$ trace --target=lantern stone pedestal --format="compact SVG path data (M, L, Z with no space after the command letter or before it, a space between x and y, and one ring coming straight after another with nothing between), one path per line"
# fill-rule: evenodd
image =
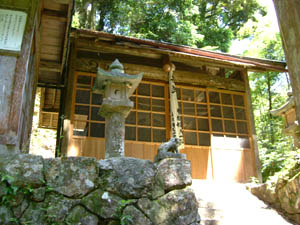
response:
M106 123L105 128L105 138L106 142L105 147L105 158L117 157L124 156L125 123L125 119L133 107L134 104L129 98L135 90L142 79L143 74L133 75L124 74L123 65L119 62L117 58L110 66L110 71L105 71L100 68L98 70L95 82L93 89L93 92L103 94L104 96L102 105L99 111L99 115L105 118Z

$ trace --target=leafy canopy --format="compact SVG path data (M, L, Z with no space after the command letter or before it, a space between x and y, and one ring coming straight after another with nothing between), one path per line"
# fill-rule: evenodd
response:
M263 15L265 14L264 8L259 5L256 0L121 0L76 0L76 11L74 25L80 28L84 28L130 36L192 46L197 47L214 46L218 49L225 52L229 50L232 39L237 37L237 33L248 20L256 21L256 14L259 13Z
M259 150L259 155L262 166L261 170L263 179L264 182L276 173L290 167L295 164L295 156L298 154L293 147L293 142L291 137L283 134L284 122L282 117L276 117L271 115L270 111L281 107L286 102L287 98L286 94L289 88L287 84L284 83L285 79L288 79L286 74L282 74L275 72L267 72L263 73L254 73L250 74L251 93L254 113L256 130L257 134ZM265 58L273 60L284 60L284 56L280 36L278 33L270 33L266 27L264 30L258 30L252 41L251 46L254 46L253 49L249 49L248 54L256 57Z

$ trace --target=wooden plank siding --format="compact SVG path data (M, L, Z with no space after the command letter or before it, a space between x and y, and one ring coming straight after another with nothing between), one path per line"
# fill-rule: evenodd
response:
M98 159L104 159L105 153L105 138L94 138L90 137L84 138L73 137L68 152L68 156L79 156L94 157ZM157 154L157 150L160 144L149 143L141 142L137 142L125 141L125 156L149 160L153 161L156 154Z
M41 93L40 115L39 120L39 128L57 129L59 107L59 105L61 94L61 90L49 88L42 88Z
M51 10L60 11L64 11L62 12L68 11L68 4L62 4L58 2L47 0L46 0L42 3L44 4L44 8L46 8Z
M28 141L30 136L33 111L34 96L35 86L35 78L36 54L37 54L35 46L35 27L37 23L37 14L40 3L36 0L30 0L26 1L17 1L12 4L7 4L12 1L0 1L0 7L15 10L21 10L27 13L27 19L23 36L21 48L19 52L0 50L0 87L1 91L0 96L0 146L4 145L10 146L9 149L13 149L17 151L21 150L27 153L28 149Z
M208 173L211 172L212 168L208 168L209 164L209 148L207 147L193 146L185 146L185 148L180 152L187 155L187 159L190 160L192 167L192 177L195 179L207 179L208 177Z
M191 161L192 169L192 175L193 179L213 179L221 181L227 181L244 182L249 180L249 178L255 176L255 170L252 165L254 160L250 151L252 150L229 150L217 149L213 150L212 156L213 165L210 164L209 148L196 146L187 146L180 152L187 155L187 159ZM105 138L93 138L89 137L85 138L77 138L73 137L68 152L68 156L77 156L94 157L98 159L104 159L105 151ZM125 157L133 157L153 161L160 143L133 142L129 141L125 141ZM212 177L209 176L213 173Z

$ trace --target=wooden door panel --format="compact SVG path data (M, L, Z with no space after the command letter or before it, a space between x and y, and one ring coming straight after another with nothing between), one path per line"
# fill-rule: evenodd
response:
M77 156L94 157L97 159L104 159L105 153L105 140L103 139L89 138L72 138L72 140L70 146L68 150L67 156Z
M245 180L246 182L250 181L251 176L252 177L256 177L255 161L255 157L253 152L250 150L245 150L243 153L244 164L245 170Z
M187 159L191 161L192 169L192 175L193 179L206 179L207 177L207 170L212 168L208 168L209 152L209 148L197 147L186 147L180 152L187 155Z
M246 178L245 175L243 151L237 150L229 150L213 149L212 154L214 173L214 178L215 180L226 181L244 182Z

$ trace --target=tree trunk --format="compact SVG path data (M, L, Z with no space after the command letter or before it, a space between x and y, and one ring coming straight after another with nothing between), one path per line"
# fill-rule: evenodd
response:
M96 30L96 1L93 0L91 3L91 9L90 13L91 15L90 26L91 28L89 29Z
M299 125L300 123L300 40L300 0L273 0L275 7L279 23L280 31L287 62L289 68L289 72L291 84L295 101L296 111L296 115Z
M100 11L100 18L97 26L97 30L100 31L104 31L104 19L105 13L103 9Z
M272 118L272 114L270 113L273 108L272 105L272 100L271 83L271 76L270 72L268 73L267 74L267 89L268 95L269 107L268 112L269 110L269 122L270 130L269 128L270 141L273 145L274 143L274 136L273 127Z

